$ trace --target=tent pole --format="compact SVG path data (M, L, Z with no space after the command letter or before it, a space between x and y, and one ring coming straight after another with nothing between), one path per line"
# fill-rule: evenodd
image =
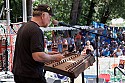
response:
M26 4L26 0L22 0L23 12L23 22L27 22L27 11Z
M5 7L6 12L7 24L8 27L10 24L10 9L9 0L6 0L6 9Z

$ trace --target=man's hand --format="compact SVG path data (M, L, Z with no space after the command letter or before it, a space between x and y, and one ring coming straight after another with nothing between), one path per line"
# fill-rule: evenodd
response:
M51 55L55 54L59 54L59 52L53 51L47 53Z
M57 26L59 22L57 20L53 20L52 23L53 24Z
M64 57L62 54L55 54L53 55L55 59L54 61L58 61L57 62L62 60Z

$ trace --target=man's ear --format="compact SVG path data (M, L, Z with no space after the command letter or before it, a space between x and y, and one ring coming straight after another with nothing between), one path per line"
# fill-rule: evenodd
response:
M44 11L41 16L42 20L45 15Z

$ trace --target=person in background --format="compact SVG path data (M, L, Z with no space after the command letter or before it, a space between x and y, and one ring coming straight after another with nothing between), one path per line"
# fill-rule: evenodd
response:
M14 56L13 64L13 68L12 71L14 75L14 79L16 83L46 83L46 81L44 75L43 67L45 62L56 61L60 61L63 57L63 55L57 52L52 52L49 54L45 53L44 50L44 36L42 30L38 27L47 28L50 23L51 16L53 15L51 7L45 4L41 4L36 7L33 12L33 16L30 21L21 26L19 30L18 31L16 40Z
M63 41L61 36L59 36L57 42L58 47L57 45L58 48L58 52L62 53L63 47Z
M92 45L91 46L89 39L87 42L86 40L86 45L84 47L83 52L82 50L81 55L87 54L91 54L89 53L94 52L94 49Z
M122 50L121 50L119 46L116 50L115 49L112 55L112 56L116 57L124 55L123 54Z
M81 55L86 55L87 53L86 54L87 47L84 47L84 48L81 53Z
M101 48L97 48L99 49L95 49L93 53L95 57L96 56L98 55L99 58L101 55ZM98 54L95 52L98 51Z
M107 48L105 48L102 52L102 56L107 57L111 56L110 55L110 50Z
M122 51L123 52L123 56L125 56L125 45Z
M47 47L48 51L48 52L52 52L52 41L48 41Z
M72 36L70 41L69 48L69 52L74 52L76 49L75 43L74 36Z
M64 55L69 53L68 50L68 43L66 38L63 38L63 41L62 46L63 44L62 48L63 46L62 51L63 56Z
M70 35L67 36L68 47L68 51L70 51L71 39Z
M47 47L48 41L46 36L44 36L44 46L45 52L48 52L48 48Z
M76 51L78 54L81 50L81 40L82 36L81 36L80 32L76 34L75 39L76 45L75 43L76 47Z
M68 43L66 38L63 38L63 46L64 50L63 51L67 50L68 52Z

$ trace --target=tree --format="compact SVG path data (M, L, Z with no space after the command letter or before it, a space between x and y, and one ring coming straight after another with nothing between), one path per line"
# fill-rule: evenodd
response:
M89 11L87 18L88 16L87 20L87 24L85 24L89 26L91 24L92 20L93 14L95 11L94 6L95 8L95 4L94 0L93 0L90 2L90 6Z
M55 16L53 17L56 19L60 21L63 21L69 23L70 18L70 14L72 2L72 0L57 0L59 1L55 0L36 0L38 1L34 2L33 6L35 6L42 3L43 4L47 4L51 6L53 10Z
M96 15L98 19L98 21L105 24L106 23L112 19L115 18L119 18L120 17L125 18L124 15L125 15L124 11L125 12L124 6L125 8L125 4L124 0L99 0L101 1L97 4L99 5L95 4L97 5L97 10L99 10L95 12L97 13L98 11L98 14Z
M82 7L81 0L73 0L72 5L71 9L72 7L71 11L70 16L70 24L73 25L77 24L77 23L79 19L79 17L81 13Z
M27 16L29 21L32 15L32 7L33 9L32 4L32 0L26 0L27 6Z
M22 0L10 0L10 9L12 9L10 12L10 16L11 22L22 22L22 18L23 14L22 13ZM17 6L17 4L18 4L18 5Z
M65 21L63 22L69 23L75 25L73 24L86 25L90 25L92 21L95 21L100 22L105 24L106 23L111 20L111 19L120 17L125 18L125 4L124 0L37 0L33 3L33 7L37 5L42 3L43 4L47 4L51 6L52 6L55 16L54 18L60 21ZM23 18L22 11L22 0L10 0L11 6L10 4L10 8L13 10L9 13L11 13L11 22L15 22L22 21L22 16ZM32 16L32 0L27 0L27 11L28 17L31 16ZM2 1L4 0L0 0L0 8L2 5Z

